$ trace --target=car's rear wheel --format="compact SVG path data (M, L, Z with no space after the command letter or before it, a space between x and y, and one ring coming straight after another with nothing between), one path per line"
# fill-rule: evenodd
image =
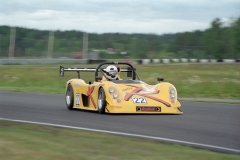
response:
M74 101L74 96L73 89L71 84L68 84L67 90L66 93L66 105L69 110L72 110L73 109Z
M98 110L100 114L104 114L105 113L106 103L106 98L105 93L103 88L100 88L98 94Z

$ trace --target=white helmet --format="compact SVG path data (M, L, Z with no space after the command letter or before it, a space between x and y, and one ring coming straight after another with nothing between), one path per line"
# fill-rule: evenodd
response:
M106 77L111 80L116 80L118 78L117 74L118 76L118 71L116 67L113 65L109 65L111 66L108 66L105 70Z

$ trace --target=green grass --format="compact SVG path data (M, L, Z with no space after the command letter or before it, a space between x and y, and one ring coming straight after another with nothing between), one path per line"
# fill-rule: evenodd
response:
M191 159L201 160L209 159L213 160L226 159L240 159L239 155L226 154L177 145L165 144L154 141L142 139L125 137L100 133L91 132L38 125L19 123L14 122L0 121L0 159L18 160L25 159L93 159L105 160L110 159L154 159L158 160L163 159L176 159L180 160ZM157 77L164 77L166 81L174 84L178 91L179 97L203 97L226 98L239 99L240 95L240 65L236 64L155 64L146 66L136 65L135 66L141 79L147 83L152 84L157 84ZM4 65L0 66L0 90L5 91L37 92L48 93L65 93L65 84L67 80L78 77L76 73L65 73L65 77L59 77L59 64L53 64L49 65ZM87 81L93 81L94 73L84 73L80 76ZM96 65L89 65L65 64L66 67L96 67Z
M135 66L140 77L144 82L151 84L157 84L157 77L164 77L166 81L175 85L178 91L179 97L199 97L226 98L239 99L240 95L240 64L154 64L150 65L135 65ZM65 93L65 84L67 80L78 77L76 73L65 72L65 77L59 77L59 65L55 64L43 65L4 65L0 66L0 90L11 91L32 92L55 93ZM81 77L86 80L86 82L94 80L94 73L81 73ZM98 65L89 65L65 64L66 67L95 67Z
M88 160L115 160L129 159L146 160L176 159L181 160L191 159L200 160L223 160L228 159L235 160L233 159L239 160L240 156L214 152L206 150L196 149L189 147L177 145L160 143L156 141L134 138L125 137L102 133L91 132L68 129L39 125L21 123L5 121L0 121L0 159L17 160L35 159L33 160L51 159Z

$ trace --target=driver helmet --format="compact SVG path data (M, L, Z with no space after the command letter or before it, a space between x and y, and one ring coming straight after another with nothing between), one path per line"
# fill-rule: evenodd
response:
M117 80L118 76L118 71L116 66L112 65L108 66L105 70L106 77L111 80Z

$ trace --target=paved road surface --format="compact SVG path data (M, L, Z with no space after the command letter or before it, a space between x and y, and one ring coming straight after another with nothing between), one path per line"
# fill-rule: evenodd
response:
M55 94L25 93L17 92L0 92L0 118L12 119L47 123L64 125L111 131L142 135L165 138L209 145L227 148L234 150L240 153L240 104L213 103L201 102L192 102L182 101L182 107L183 115L108 115L110 114L101 115L96 112L82 111L71 111L66 108L65 103L65 95Z

